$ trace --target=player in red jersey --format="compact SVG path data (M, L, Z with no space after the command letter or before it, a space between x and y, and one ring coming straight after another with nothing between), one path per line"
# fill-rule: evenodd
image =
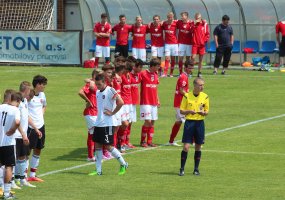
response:
M276 38L279 45L279 52L280 62L279 66L282 67L284 64L285 48L285 21L281 21L276 24ZM280 38L279 34L281 33L282 37L281 41L280 42Z
M178 43L176 34L177 30L177 20L174 20L174 14L171 12L169 12L167 16L167 21L164 21L162 27L163 25L165 40L165 62L164 73L162 76L162 77L166 77L167 75L170 61L171 59L171 66L170 77L173 77L173 72L175 65L175 56L178 56Z
M160 17L159 15L154 15L153 18L153 22L148 25L148 33L150 33L151 39L151 50L152 58L157 58L161 59L163 57L164 51L164 41L163 32L163 28L161 24Z
M202 75L202 71L201 73L202 67L202 63L203 57L206 52L205 50L205 46L208 41L210 37L208 25L205 19L204 21L200 13L196 13L195 16L195 21L193 26L192 37L192 59L195 61L196 56L199 55L198 73L198 77L201 77Z
M145 63L146 59L146 41L147 25L143 25L142 22L142 18L139 16L137 16L136 19L136 23L132 26L132 30L131 30L133 38L132 47L132 54L136 59L140 59L144 61Z
M87 143L88 154L87 161L95 161L94 153L95 149L95 144L92 139L92 135L94 131L94 124L96 120L97 116L96 97L96 93L97 89L95 83L95 79L96 75L100 72L96 69L92 71L92 77L88 83L86 83L84 87L80 89L79 93L78 93L81 98L86 101L86 107L84 110L83 114L85 118L87 125L88 132Z
M186 60L189 60L192 53L191 37L192 37L191 31L192 25L193 24L191 20L189 20L188 15L189 15L188 12L181 12L181 20L178 20L177 24L178 34L178 45L179 63L179 70L180 74L182 73L183 69L183 62L184 56L186 56Z
M180 113L180 105L183 97L185 93L189 92L189 89L188 78L194 68L194 62L191 60L187 60L184 64L184 73L181 73L177 81L174 98L174 106L176 113L176 121L173 126L168 145L173 146L182 146L174 142L174 141L180 129L181 125L185 120L185 116Z
M142 127L141 136L141 146L144 147L149 147L147 146L153 147L158 146L153 143L154 127L154 123L158 118L158 105L159 107L158 89L157 87L159 83L157 72L161 64L160 59L156 58L153 58L150 62L150 68L141 72L141 83L140 106L140 119L145 121ZM147 137L147 143L145 140Z
M131 25L126 24L126 16L123 14L119 16L119 18L120 22L113 27L112 31L113 35L115 31L117 34L115 52L115 57L122 56L126 58L128 57L128 41L129 33L131 30Z
M107 64L110 63L110 35L112 32L111 25L107 22L108 20L107 14L103 13L102 15L101 13L101 22L96 23L93 30L94 33L96 38L96 42L95 63L95 67L98 67L99 59L99 58L103 56L105 57L105 61Z

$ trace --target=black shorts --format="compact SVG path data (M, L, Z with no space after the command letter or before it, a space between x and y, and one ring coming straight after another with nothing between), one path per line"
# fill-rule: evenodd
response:
M183 134L182 143L188 143L192 144L194 142L197 144L204 144L205 140L205 129L204 120L186 120L184 125L184 129Z
M42 133L42 137L40 139L34 129L30 128L29 126L28 131L28 133L27 131L29 142L30 142L29 147L31 149L35 149L35 148L39 149L43 149L45 144L45 127L44 125L39 129Z
M129 49L128 45L117 45L116 43L115 52L115 57L122 56L126 58L128 57L128 47Z
M23 141L24 140L20 138L16 138L16 158L22 157L24 156L28 156L30 154L30 150L29 145L25 145Z
M283 36L281 42L279 46L279 55L280 57L284 57L285 55L285 36Z
M0 161L1 165L10 166L15 166L15 146L13 145L9 145L11 146L4 146L0 147Z
M114 128L116 127L111 126L109 127L96 127L94 128L93 139L94 142L101 144L113 145L114 133Z

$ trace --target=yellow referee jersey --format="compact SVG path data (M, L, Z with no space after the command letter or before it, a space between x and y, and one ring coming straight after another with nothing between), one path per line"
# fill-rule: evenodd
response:
M199 92L201 93L196 97L194 96L193 91L189 91L191 92L185 94L183 98L180 106L180 110L186 111L187 110L191 110L196 112L203 111L209 112L209 99L208 95L203 92ZM185 116L186 120L202 120L206 117L199 114L197 114L191 115L193 114L189 114Z

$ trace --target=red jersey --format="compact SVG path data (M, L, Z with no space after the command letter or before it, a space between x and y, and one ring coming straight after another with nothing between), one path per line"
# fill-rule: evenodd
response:
M117 31L117 37L116 44L119 45L128 45L128 41L129 33L131 30L132 25L131 27L131 25L127 25L127 24L122 25L119 23L120 24L116 24L113 28L113 32Z
M206 21L204 19L202 22L196 23L193 22L192 40L192 44L196 46L205 46L205 45L208 41L210 37L208 25Z
M178 34L178 43L181 44L191 45L191 39L192 35L191 32L191 28L193 23L190 22L192 21L189 21L185 23L181 20L178 20L177 24Z
M146 47L146 37L147 29L147 25L142 25L138 26L134 25L132 27L133 40L132 44L132 48L145 49Z
M138 105L139 103L139 85L141 81L141 78L140 73L134 73L133 70L130 74L131 78L131 87L132 103L134 105Z
M131 87L131 78L129 73L127 74L123 74L121 77L122 81L121 86L121 96L123 100L125 105L128 104L132 104L132 100Z
M276 26L276 33L279 34L279 32L283 35L281 36L285 36L285 23L282 23L281 21L277 23Z
M120 96L121 93L121 86L122 80L120 76L116 74L116 75L113 79L113 80L112 84L114 89L115 89Z
M140 105L150 105L157 106L158 104L158 91L157 87L159 83L159 81L158 76L156 72L153 72L153 73L148 70L146 70L141 72L141 90L140 101Z
M97 22L99 23L96 23L94 27L93 32L98 33L111 33L112 31L111 26L107 21L105 24L101 24L101 22ZM110 37L97 37L96 40L96 45L103 46L110 46Z
M83 113L84 117L86 115L94 116L97 116L97 109L96 92L97 90L96 85L93 91L92 89L91 91L90 87L90 83L87 83L83 88L83 90L86 96L93 105L93 107L89 106L91 107L85 108L85 109Z
M181 74L180 75L177 81L175 93L174 98L174 107L176 108L180 108L180 106L183 96L183 95L179 92L181 87L185 92L189 92L188 76L185 72Z
M163 22L163 28L165 35L165 43L168 44L177 44L176 29L177 31L177 20L172 20L174 21L170 24L169 25L167 21Z
M155 47L162 47L164 46L163 29L162 25L160 24L157 25L157 26L152 23L148 26L148 33L150 33L151 37L151 45Z

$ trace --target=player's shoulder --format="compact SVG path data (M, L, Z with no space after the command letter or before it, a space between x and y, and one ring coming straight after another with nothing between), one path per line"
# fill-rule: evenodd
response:
M201 91L201 96L205 98L206 99L210 98L209 97L206 93L202 92Z

